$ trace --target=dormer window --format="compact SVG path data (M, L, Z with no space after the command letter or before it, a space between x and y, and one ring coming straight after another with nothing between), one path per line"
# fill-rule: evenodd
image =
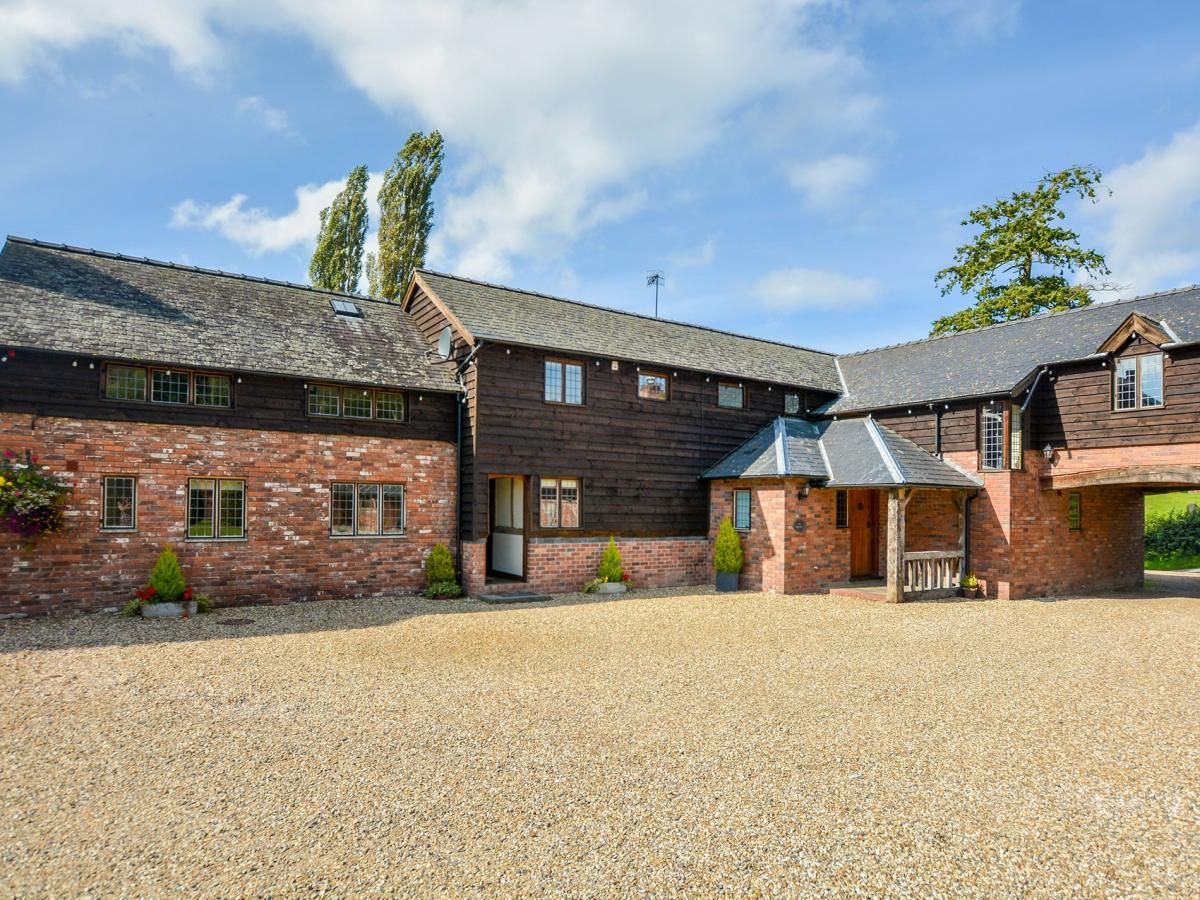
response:
M1119 411L1161 407L1164 403L1163 366L1163 353L1154 353L1120 358L1115 361L1113 376L1113 397L1114 409Z

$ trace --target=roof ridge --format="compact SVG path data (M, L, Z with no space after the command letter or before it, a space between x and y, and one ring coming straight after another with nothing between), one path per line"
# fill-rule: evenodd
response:
M888 444L873 417L868 415L865 421L866 427L873 441L891 474L899 484L907 484L907 478L899 463Z
M467 277L419 266L415 271L459 281L550 300L647 320L697 329L728 336L805 351L837 359L837 353L800 345L717 328L685 321L663 318L555 295Z
M1188 292L1200 290L1200 282L1162 291L1093 303L1086 306L1046 312L1030 317L1005 321L962 331L929 336L836 355L836 359L861 356L881 351L929 343L990 330L1069 315L1075 313L1081 313L1114 307L1123 304L1146 301Z
M128 255L120 253L51 242L10 234L5 237L8 242L36 247L134 263L235 279L248 282L278 286L336 297L390 305L399 305L392 301L361 294L326 289L282 280L212 269L169 261Z

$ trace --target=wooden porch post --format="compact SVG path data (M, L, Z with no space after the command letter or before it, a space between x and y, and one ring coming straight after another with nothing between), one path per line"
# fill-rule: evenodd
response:
M896 603L903 602L904 596L905 511L909 493L907 489L893 489L888 490L887 578L887 601Z

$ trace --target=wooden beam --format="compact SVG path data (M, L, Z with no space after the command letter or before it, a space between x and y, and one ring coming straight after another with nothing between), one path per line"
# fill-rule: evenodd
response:
M893 488L888 490L887 566L887 601L896 603L903 602L904 594L905 508L911 492L906 489Z
M1042 477L1040 486L1045 490L1059 490L1110 485L1200 485L1200 465L1172 465L1168 466L1133 466L1117 467L1064 474L1054 474Z

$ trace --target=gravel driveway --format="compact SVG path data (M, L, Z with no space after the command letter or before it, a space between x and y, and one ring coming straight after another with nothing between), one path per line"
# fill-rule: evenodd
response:
M352 601L226 611L185 622L122 620L110 616L0 623L0 895L413 893L495 894L800 893L1055 895L1200 894L1200 601L1184 599L886 605L825 597L639 594L626 599L498 608L472 602Z

